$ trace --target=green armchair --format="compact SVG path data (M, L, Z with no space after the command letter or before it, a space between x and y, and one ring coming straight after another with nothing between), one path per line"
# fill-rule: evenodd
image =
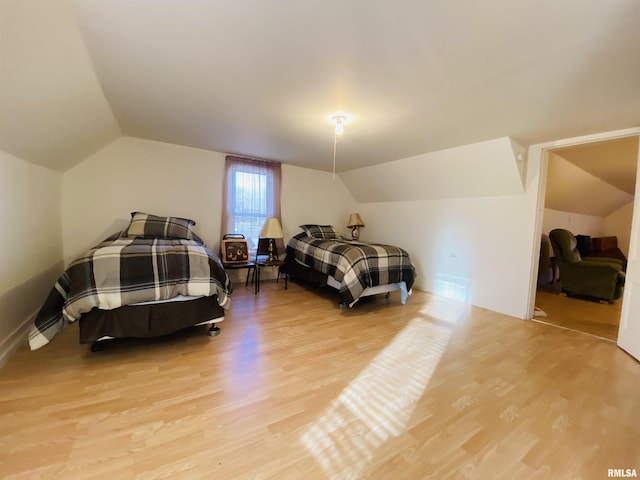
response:
M564 291L569 294L584 296L605 300L611 302L621 297L625 279L625 275L623 271L622 261L613 258L595 257L586 257L582 258L577 249L577 239L570 231L563 229L554 229L549 234L555 257L560 273L560 280Z

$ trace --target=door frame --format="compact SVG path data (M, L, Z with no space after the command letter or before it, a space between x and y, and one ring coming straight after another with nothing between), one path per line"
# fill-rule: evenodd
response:
M548 167L549 151L563 147L568 147L635 136L639 137L640 143L640 127L575 137L531 146L528 152L529 165L537 165L538 183L538 189L533 243L534 247L531 262L531 275L529 283L530 293L527 308L527 320L532 319L534 315L538 270L538 261L540 253L540 241L544 214ZM640 207L634 199L634 209L631 232L631 241L640 235L640 227L635 220L638 216L635 211ZM527 172L535 176L535 167ZM639 153L638 168L640 177L640 151ZM636 185L636 192L640 186ZM624 310L624 297L623 299L623 312Z

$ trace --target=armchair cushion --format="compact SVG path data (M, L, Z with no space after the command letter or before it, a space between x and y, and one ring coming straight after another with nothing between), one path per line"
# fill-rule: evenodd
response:
M616 265L614 266L619 267L619 270L624 270L624 265L622 260L616 258L600 257L585 257L581 259L584 262L590 263L605 264Z

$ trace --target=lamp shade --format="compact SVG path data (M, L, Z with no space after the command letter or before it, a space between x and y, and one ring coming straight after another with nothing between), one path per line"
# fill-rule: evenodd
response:
M365 225L362 219L359 214L360 213L353 213L352 215L351 213L347 226L350 227L358 227L365 226Z
M279 238L283 238L283 232L280 223L278 219L274 217L268 217L265 221L261 229L260 234L260 238L272 238L274 239Z

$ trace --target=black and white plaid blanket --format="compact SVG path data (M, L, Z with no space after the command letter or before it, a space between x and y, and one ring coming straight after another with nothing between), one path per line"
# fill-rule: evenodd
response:
M394 283L405 282L408 291L412 288L415 276L415 271L407 252L398 247L386 245L336 239L324 239L309 237L302 235L297 235L290 239L287 245L287 255L293 254L296 260L316 270L334 277L340 284L339 291L345 303L351 306L356 302L366 288Z
M108 310L141 302L165 300L181 295L198 297L217 295L219 305L226 309L230 306L232 285L218 257L203 244L193 240L138 237L121 237L116 233L91 249L72 263L58 280L35 319L35 324L29 334L29 343L32 350L42 347L69 324L93 308Z

